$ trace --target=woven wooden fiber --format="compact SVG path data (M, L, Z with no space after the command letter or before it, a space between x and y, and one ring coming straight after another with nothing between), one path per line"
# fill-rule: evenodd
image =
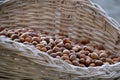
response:
M119 54L120 52L120 39L119 24L111 18L106 15L99 7L90 1L88 0L8 0L10 1L1 4L0 7L0 26L4 27L15 28L19 27L30 28L34 28L38 30L42 30L50 32L62 32L72 38L77 39L87 38L94 43L99 44L101 44L105 46L106 50L108 50L114 54ZM91 80L99 80L95 78L104 78L103 80L110 78L109 80L111 80L114 78L119 77L120 73L120 63L119 63L112 65L104 65L100 67L92 68L83 68L77 67L70 65L63 61L58 59L54 59L48 55L30 46L23 45L23 44L12 41L4 37L0 37L0 76L0 80L4 80L8 79L13 80L79 80L85 77L90 77ZM51 77L51 76L55 76L56 77ZM87 80L89 79L85 79L83 80Z

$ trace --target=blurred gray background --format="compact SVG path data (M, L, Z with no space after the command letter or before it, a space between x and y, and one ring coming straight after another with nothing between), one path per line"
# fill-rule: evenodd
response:
M120 0L91 0L94 2L98 4L105 10L107 14L116 20L120 23Z

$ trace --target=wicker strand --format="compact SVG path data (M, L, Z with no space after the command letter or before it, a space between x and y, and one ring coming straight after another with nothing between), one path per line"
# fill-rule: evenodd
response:
M64 33L70 37L76 39L88 38L89 39L94 43L99 44L103 44L107 50L113 53L114 54L119 54L120 50L120 45L119 47L120 41L120 28L119 30L120 25L115 21L106 15L100 8L95 6L91 1L87 0L9 0L9 1L5 3L0 5L0 26L12 28L24 27L25 28L34 28L38 30L41 30L51 32L60 32ZM40 75L36 74L40 73L47 76L52 80L69 80L68 76L72 75L71 77L74 79L86 77L93 77L94 75L95 79L98 78L109 78L113 77L114 78L119 76L120 72L120 63L119 63L112 65L107 65L107 64L100 67L92 68L86 68L76 67L69 64L63 61L58 59L54 59L48 55L44 54L46 53L41 52L36 49L33 52L29 46L22 45L18 43L2 37L0 37L0 43L1 47L12 49L13 52L14 47L16 50L21 51L19 54L18 58L20 58L26 61L26 63L23 63L25 62L21 60L21 64L22 65L18 66L18 63L11 59L14 57L19 53L16 53L8 59L4 58L2 54L0 54L1 66L5 65L3 66L5 67L0 67L1 70L0 75L4 75L5 72L7 72L7 68L11 70L11 71L7 73L14 75L15 76L10 78L12 79L16 79L17 77L21 77L20 79L24 78L25 80L25 74L28 78L27 72L31 71L35 72L33 73L30 72L29 76L34 75L34 79L37 80L43 80ZM52 75L53 72L54 76L56 72L57 74L55 75L61 75L65 77L63 79L59 79L55 77L54 79L49 76ZM42 70L38 68L40 67L43 69L43 72L40 72L35 69L31 68L33 67L28 66L30 63L31 66L35 65L37 66L33 66L39 70ZM18 69L13 69L7 65L13 65L23 70L18 71ZM4 62L7 64L6 65L2 64L3 59L8 62L12 61L14 63L10 63ZM48 73L44 74L44 70L49 72L50 70L51 74ZM22 74L18 75L18 73L24 73L24 75ZM27 66L29 70L27 70L25 66ZM6 74L6 78L10 77ZM42 64L45 67L41 67ZM19 59L18 62L20 63ZM16 73L18 76L15 75ZM91 79L94 80L94 78Z

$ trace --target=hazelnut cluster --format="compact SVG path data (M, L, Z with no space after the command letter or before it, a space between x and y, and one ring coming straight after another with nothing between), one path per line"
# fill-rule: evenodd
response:
M41 51L45 52L54 58L59 58L65 61L70 64L77 66L84 67L90 67L100 66L106 63L113 64L120 62L120 58L119 56L114 54L114 55L108 51L105 50L104 46L100 45L97 45L93 43L91 43L89 39L75 40L68 37L68 36L61 33L50 33L44 32L42 31L38 32L32 29L24 29L26 28L18 29L5 29L1 27L0 28L0 35L3 35L10 38L11 39L15 41L30 45L34 45L35 47Z

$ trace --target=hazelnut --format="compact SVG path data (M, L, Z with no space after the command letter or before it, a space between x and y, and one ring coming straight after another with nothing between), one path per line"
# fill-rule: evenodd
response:
M70 53L69 56L74 55L77 55L74 53ZM76 56L76 57L77 57L78 56Z
M74 47L71 49L74 50L76 53L78 50L78 48Z
M10 31L6 33L7 37L12 37L10 36L14 34L14 32Z
M87 56L85 54L77 53L78 58L85 58Z
M18 36L20 36L24 33L22 32L20 32L19 31Z
M20 29L16 29L15 32L16 33L22 32L22 30Z
M48 37L45 37L44 39L48 44L50 41Z
M65 43L65 48L69 50L73 47L72 46L70 43Z
M79 62L81 60L78 58L75 59Z
M33 41L32 43L33 45L37 45L39 43L37 41Z
M103 66L105 64L111 64L108 62L103 62Z
M26 42L22 42L25 44L29 44L29 42L25 41Z
M11 37L12 40L19 38L20 37L16 34L12 34Z
M118 58L118 55L113 55L115 54L111 55L112 60L114 58Z
M94 63L96 63L94 62L98 59L92 59L91 62Z
M105 53L100 53L99 57L102 58L107 58L109 56Z
M91 63L91 58L88 56L86 56L86 61L85 62L86 66L89 66Z
M106 58L102 57L104 58L100 58L101 61L106 62Z
M57 55L56 58L60 59L60 56Z
M118 63L118 61L114 61L114 64Z
M47 43L47 42L43 40L43 41L40 42L40 44L44 44L46 47ZM50 46L49 44L48 46ZM52 46L52 45L51 44L51 46Z
M63 56L63 53L62 52L56 52L58 56L61 56L59 57Z
M27 32L31 37L39 37L39 35L35 32L29 32L31 31Z
M31 38L30 37L26 37L24 40L28 42L31 42Z
M99 50L99 53L106 53L106 51L104 50Z
M106 62L110 63L108 64L113 64L115 62L110 58L106 58Z
M112 53L108 51L105 53L109 56L113 54Z
M58 34L60 36L65 36L65 34L61 32L57 32L56 35L58 38Z
M33 36L32 41L37 41L39 43L40 42L40 38L38 37L34 37Z
M94 48L89 46L85 46L84 49L86 51L88 51L92 53L94 49Z
M60 58L63 60L69 60L69 56L65 55L64 55Z
M42 48L43 47L45 47L44 44L39 44L35 45L38 46Z
M72 61L76 59L76 55L71 55L70 58L71 62Z
M30 32L34 32L35 29L31 28L27 28L27 31Z
M104 50L104 49L103 45L96 45L96 49L100 50Z
M51 46L46 46L46 49L49 50L51 49Z
M59 47L63 47L65 45L61 42L60 42L55 46Z
M47 53L50 54L54 52L52 50L48 50Z
M66 49L64 51L63 49L63 54L65 54L69 55L70 53L70 51Z
M69 56L67 54L63 54L63 56Z
M63 47L62 47L59 49L63 52L65 50L67 50Z
M23 33L20 37L24 38L29 37L29 35L25 33Z
M53 50L53 52L56 52L60 51L60 48L56 47L54 47Z
M94 48L94 52L95 52L99 55L101 52L99 50L95 49Z
M90 57L93 59L98 59L99 57L97 53L95 52L91 53L90 52Z
M68 38L64 38L63 41L64 45L66 43L71 43L70 39Z
M4 27L0 27L0 32L4 30L5 28Z
M96 44L92 43L89 43L85 45L93 48L97 47L96 46Z
M87 59L91 61L91 57L90 56L86 56L86 61Z
M75 53L75 51L74 50L70 50L70 53Z
M95 63L92 63L88 66L95 67Z
M56 39L54 42L56 43L54 44L57 44L61 42L61 40L60 39Z
M76 45L71 49L74 50L76 52L80 51L81 49L82 51L82 47L78 46L80 45Z
M103 63L101 60L96 60L95 63L96 66L100 66L104 64Z
M24 38L20 37L19 38L20 42L24 42L26 40Z
M23 33L24 31L24 33L27 32L27 29L23 28L21 29Z
M89 39L85 38L87 39L83 39L79 42L85 45L86 44L90 43Z
M118 61L119 63L120 59L119 57L111 59L114 61Z
M80 58L79 61L80 63L85 64L85 58Z
M55 42L50 42L48 45L51 46L52 49L55 45ZM45 40L44 44L47 45L47 43Z
M77 60L73 60L72 63L72 64L76 66L80 66L79 62Z
M88 55L90 52L89 51L81 50L80 53L83 54Z
M46 52L47 52L47 51L46 47L43 47L42 49L41 47L41 51Z
M89 66L91 62L90 60L89 62L88 58L85 62L86 66Z
M51 38L50 37L49 42L52 43L54 42L54 45L55 43L53 39Z

